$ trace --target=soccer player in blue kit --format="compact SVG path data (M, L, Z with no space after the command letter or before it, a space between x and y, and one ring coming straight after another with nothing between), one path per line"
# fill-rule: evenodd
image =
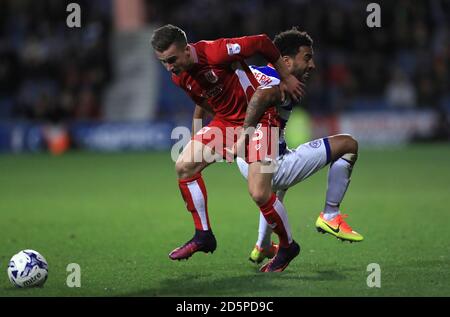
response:
M287 97L283 102L278 84L279 86L279 76L275 69L270 65L259 67L251 66L252 71L260 86L252 97L246 112L254 112L258 115L251 117L258 118L259 112L263 113L266 108L272 105L277 105L280 123L279 144L279 155L276 161L276 170L273 176L272 188L276 193L279 200L283 201L286 191L291 187L307 178L325 166L329 163L328 182L324 209L317 218L315 225L319 232L328 233L343 241L358 242L363 240L363 236L352 229L344 219L346 215L341 214L340 206L349 185L353 168L358 156L358 143L352 136L345 134L330 136L312 141L301 145L294 149L287 148L284 134L287 122L296 103ZM306 82L315 68L313 57L313 42L310 36L294 27L290 30L279 33L274 39L274 43L279 50L283 59L291 73L304 83ZM258 239L254 248L250 255L250 261L260 263L266 258L272 258L276 253L278 246L271 242L272 229L268 224L264 217L260 215L259 232ZM242 158L238 157L237 162L242 175L248 177L248 165ZM255 126L257 122L245 122L243 128Z

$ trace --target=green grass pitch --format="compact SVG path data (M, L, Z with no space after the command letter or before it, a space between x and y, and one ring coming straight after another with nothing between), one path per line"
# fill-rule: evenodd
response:
M446 145L422 145L388 150L362 150L342 207L353 227L366 237L360 244L343 243L328 235L315 232L314 223L323 206L326 187L326 168L289 191L285 200L294 237L302 246L302 252L283 273L263 274L247 259L257 237L258 211L247 193L246 186L235 165L221 163L211 166L203 173L208 191L210 220L219 245L214 255L199 253L187 261L175 262L169 260L168 253L193 235L193 222L181 199L170 153L99 154L74 152L60 157L45 155L0 155L0 296L450 296L450 147ZM10 257L20 250L29 248L39 250L49 262L49 277L44 287L37 289L15 289L8 280L6 270ZM81 267L81 288L69 288L66 284L68 263L78 263ZM381 288L369 288L366 283L369 263L378 263L381 268Z

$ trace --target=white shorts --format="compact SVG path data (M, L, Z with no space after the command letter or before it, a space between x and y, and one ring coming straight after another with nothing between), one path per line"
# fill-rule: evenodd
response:
M322 168L330 162L331 158L331 152L328 140L328 138L324 138L311 141L303 144L292 150L288 148L285 153L277 158L277 165L272 181L272 188L274 191L285 190L298 183L304 180ZM248 165L243 159L238 157L237 160L237 164L242 175L246 178L248 177Z

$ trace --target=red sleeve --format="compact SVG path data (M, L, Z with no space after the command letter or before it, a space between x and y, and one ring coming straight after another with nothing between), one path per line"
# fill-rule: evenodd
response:
M279 51L266 34L260 34L262 35L248 36L237 38L226 38L213 41L206 41L204 47L204 53L210 64L223 64L246 59L258 54L262 55L269 63L275 63L281 55Z

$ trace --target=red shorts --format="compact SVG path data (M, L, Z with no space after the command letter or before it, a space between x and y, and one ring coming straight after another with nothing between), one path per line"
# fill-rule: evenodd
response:
M230 123L222 120L215 119L195 134L192 139L200 142L212 149L217 153L221 154L223 158L230 162L234 160L225 149L226 148L232 149L237 140L240 130L242 126ZM250 138L246 147L244 156L247 163L250 163L260 161L267 161L275 159L278 155L278 127L266 121L264 121L256 126L254 133Z

